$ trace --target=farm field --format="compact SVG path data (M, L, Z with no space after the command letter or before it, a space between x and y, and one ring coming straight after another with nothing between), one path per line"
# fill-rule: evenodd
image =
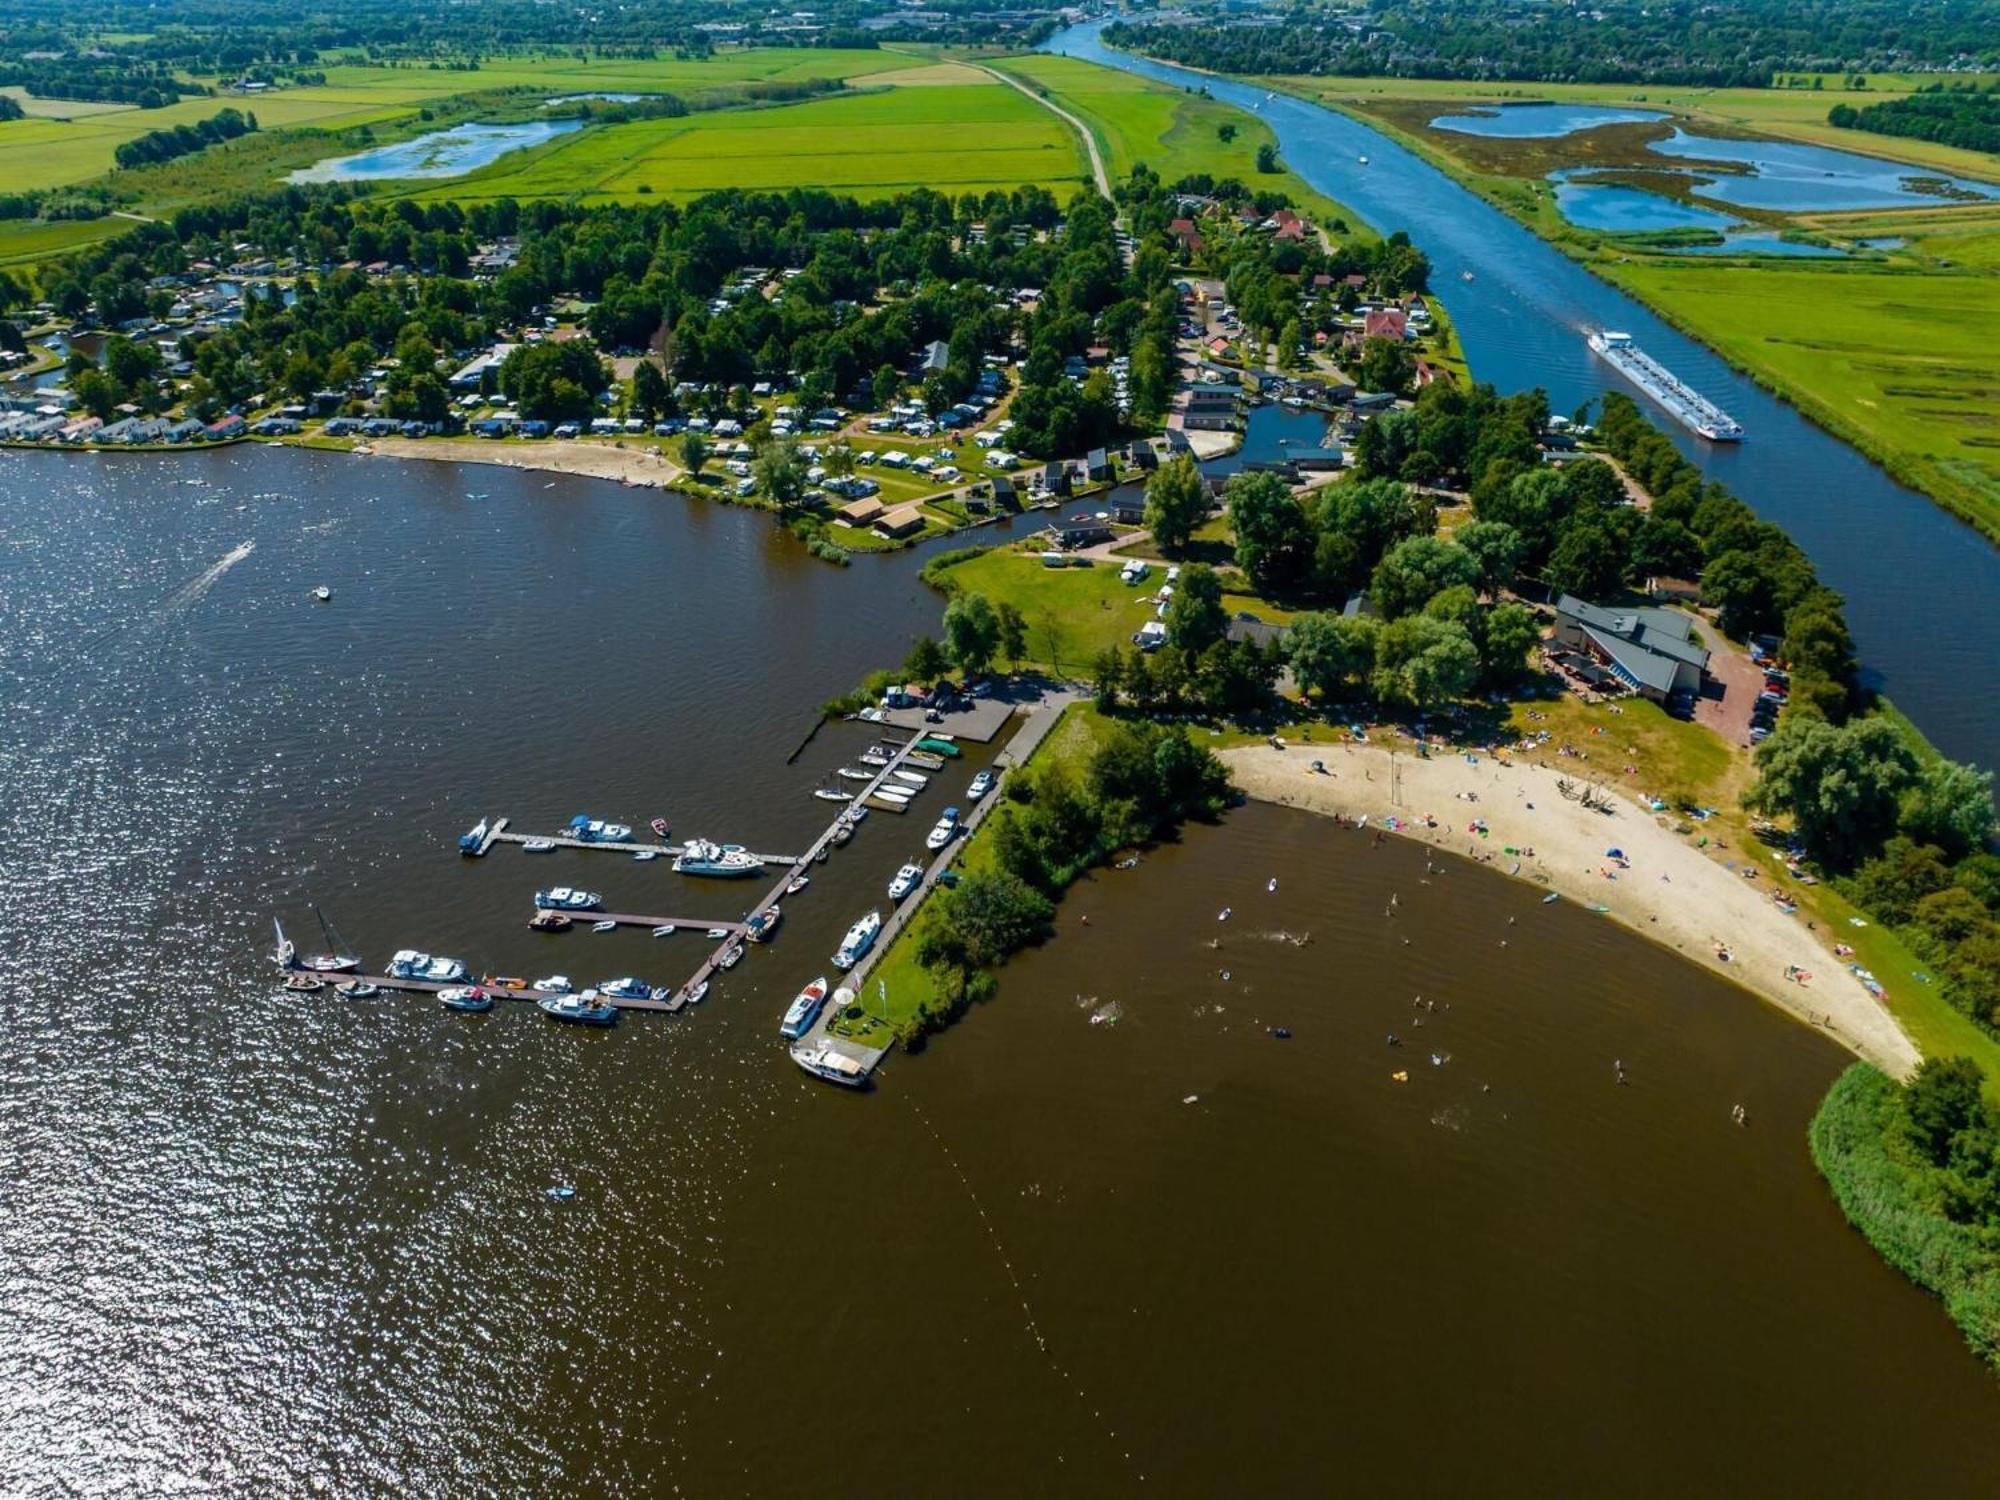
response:
M1369 233L1356 216L1312 189L1288 169L1274 177L1256 172L1257 148L1275 139L1268 126L1253 114L1135 76L1074 59L1039 54L1000 59L993 65L1044 93L1091 126L1114 184L1143 162L1169 182L1200 172L1219 178L1233 177L1253 186L1275 184L1305 210L1325 222L1344 217L1355 234ZM1236 126L1234 140L1222 142L1217 130L1228 123Z
M0 88L0 96L12 97L21 105L25 114L32 118L69 119L129 110L135 107L124 103L43 98L31 95L23 85L10 85Z
M465 201L504 196L520 198L581 196L590 201L629 200L650 195L682 200L721 188L779 189L812 186L864 196L885 196L925 186L954 194L1040 184L1064 195L1087 179L1081 145L1064 122L1012 89L993 81L893 89L774 107L635 122L592 129L541 149L517 154L461 179L424 186L416 197Z
M0 185L15 191L60 187L88 180L113 169L117 145L151 131L206 119L227 105L254 113L265 132L289 127L335 130L409 120L426 104L446 97L518 87L548 90L551 95L580 92L675 92L690 96L751 82L786 82L822 77L842 78L924 69L928 59L872 50L755 49L720 54L706 61L583 61L571 58L494 60L474 72L354 65L329 67L326 84L284 89L252 98L230 95L182 100L163 109L142 110L113 106L62 106L72 118L59 118L55 109L30 111L41 117L0 123Z
M2000 326L2000 277L1976 272L1902 271L1876 266L1706 265L1628 260L1596 268L1890 468L1993 536L2000 536L2000 363L1988 331Z
M132 221L120 218L101 218L93 220L61 220L50 222L31 220L0 221L0 269L28 265L73 251L134 227Z

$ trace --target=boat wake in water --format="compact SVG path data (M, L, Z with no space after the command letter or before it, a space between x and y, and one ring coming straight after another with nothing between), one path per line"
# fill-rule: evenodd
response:
M232 549L199 576L167 599L158 610L158 617L165 618L181 611L202 599L230 569L254 552L256 545L255 540L247 540Z

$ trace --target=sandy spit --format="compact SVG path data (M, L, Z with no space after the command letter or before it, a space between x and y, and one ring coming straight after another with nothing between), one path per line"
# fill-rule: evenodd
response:
M364 449L369 456L484 464L573 475L662 488L681 475L683 469L651 449L623 449L601 444L567 440L549 440L532 443L446 442L422 439L386 438L369 440Z
M1609 916L1758 995L1897 1077L1913 1072L1921 1056L1893 1018L1799 915L1785 915L1771 902L1769 879L1748 881L1698 850L1625 796L1612 796L1613 816L1605 816L1561 797L1558 770L1482 754L1438 756L1427 760L1372 745L1315 743L1281 750L1261 745L1220 752L1236 784L1252 798L1328 815L1398 821L1397 832L1535 882L1576 902L1608 906ZM1605 858L1614 846L1629 859L1629 869ZM1793 968L1812 975L1805 983L1786 977ZM1485 838L1469 827L1483 819Z

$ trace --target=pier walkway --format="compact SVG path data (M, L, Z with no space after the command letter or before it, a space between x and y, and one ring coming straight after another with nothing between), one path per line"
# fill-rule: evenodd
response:
M497 842L519 845L531 842L547 842L557 847L590 851L611 851L631 854L647 851L671 860L685 851L685 844L632 841L610 842L580 839L561 834L533 835L510 831L508 817L491 819L484 839L474 849L463 851L475 857L484 856ZM755 858L768 865L791 865L799 862L796 856L756 853Z
M322 993L331 992L336 984L357 981L374 985L385 992L398 992L410 994L435 994L448 989L477 988L499 1000L536 1001L550 997L526 987L503 985L487 980L466 980L449 983L354 973L339 973L322 976L328 981ZM605 1002L620 1010L673 1013L682 1009L686 1003L681 994L677 993L668 1000L602 997ZM295 969L287 972L306 972Z
M741 936L748 932L747 922L671 916L652 916L585 910L563 910L553 913L569 917L573 924L570 930L608 921L623 926L643 927L651 929L667 926L675 928L677 933L690 933L700 934L715 930L724 930L730 936ZM538 913L554 911L549 908L537 908Z
M869 1072L887 1055L888 1048L878 1049L829 1033L828 1024L853 997L862 997L868 976L914 920L922 904L934 892L944 871L956 860L967 842L1003 798L1003 786L997 785L977 803L963 821L961 833L931 859L917 887L895 908L868 954L845 975L808 1033L795 1045L807 1049L827 1045L860 1063ZM1065 709L1083 696L1070 690L1047 694L991 765L1000 782L1007 772L1022 766L1059 723Z

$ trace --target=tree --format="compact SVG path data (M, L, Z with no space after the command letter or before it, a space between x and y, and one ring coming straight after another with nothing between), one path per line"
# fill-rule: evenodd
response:
M1237 136L1237 126L1233 123L1226 122L1218 126L1217 131L1218 139L1225 144L1232 142Z
M1303 574L1313 541L1310 523L1280 477L1268 472L1243 472L1230 477L1225 490L1229 518L1236 537L1235 560L1259 588L1275 587L1296 581Z
M1482 681L1493 687L1506 687L1520 676L1529 657L1542 637L1542 620L1534 611L1521 604L1509 602L1494 606L1485 616L1480 648Z
M1383 337L1369 337L1364 340L1357 371L1361 386L1367 391L1406 394L1415 373L1414 356L1403 342Z
M1279 163L1277 149L1273 143L1266 142L1259 145L1255 158L1256 168L1259 173L1275 174L1282 170Z
M660 368L650 359L642 359L635 368L631 382L630 411L649 425L674 409L674 399L671 388Z
M1623 583L1626 554L1611 526L1593 516L1586 514L1575 516L1564 526L1544 572L1551 589L1586 599L1601 599L1617 591Z
M1174 457L1151 474L1146 481L1145 522L1155 542L1170 556L1180 555L1209 510L1208 484L1189 453Z
M934 682L944 677L950 666L950 660L945 650L934 637L922 636L915 640L902 668L904 676L911 682L920 685Z
M501 391L515 402L525 417L543 420L580 420L591 416L597 396L609 386L609 369L588 339L581 339L520 345L508 355L500 370Z
M807 486L806 466L795 442L788 440L776 440L765 443L752 460L752 476L758 493L782 512L790 512L803 502Z
M1435 595L1455 585L1474 586L1479 578L1479 566L1472 553L1454 543L1432 536L1415 536L1397 543L1380 561L1370 581L1370 598L1386 618L1392 619L1421 610Z
M1293 675L1303 690L1331 698L1344 692L1352 682L1365 681L1374 666L1378 624L1373 618L1363 616L1347 617L1329 613L1313 613L1294 619L1286 642Z
M1228 615L1223 605L1221 582L1214 569L1204 564L1191 564L1184 571L1170 603L1165 621L1169 644L1184 652L1197 655L1225 637L1228 625Z
M1975 1061L1964 1057L1946 1058L1925 1058L1900 1098L1905 1138L1921 1157L1937 1167L1949 1163L1957 1138L1964 1132L1987 1125L1991 1117L1983 1096L1983 1074Z
M1895 829L1902 794L1916 779L1916 759L1897 727L1882 718L1861 718L1839 727L1814 717L1786 714L1754 755L1759 778L1743 797L1745 806L1772 816L1789 816L1808 850L1836 869L1848 869L1876 850Z
M947 604L943 617L946 652L961 672L971 676L984 673L991 663L1000 643L1000 629L997 614L985 596L977 593L957 595Z
M871 382L872 399L876 408L885 410L896 403L902 393L902 376L894 364L885 362L877 367Z
M1476 519L1460 526L1451 539L1473 556L1478 568L1478 588L1487 598L1494 598L1512 580L1519 566L1523 550L1522 538L1515 528L1503 522Z
M1476 680L1480 665L1478 650L1461 624L1422 615L1410 615L1383 626L1377 639L1377 662L1371 678L1377 697L1407 702L1421 710L1468 693Z
M1111 645L1098 655L1093 664L1094 705L1099 712L1107 715L1116 712L1126 679L1124 655L1116 645Z
M1900 810L1900 828L1913 838L1936 844L1955 857L1973 853L1984 847L1994 832L1993 774L1974 767L1941 759L1925 767L1916 785L1907 796Z
M1011 602L1003 601L996 606L1000 652L1011 664L1019 662L1026 655L1027 623L1019 608Z
M710 453L708 442L702 433L691 430L683 433L680 444L680 454L682 462L690 475L697 478Z

